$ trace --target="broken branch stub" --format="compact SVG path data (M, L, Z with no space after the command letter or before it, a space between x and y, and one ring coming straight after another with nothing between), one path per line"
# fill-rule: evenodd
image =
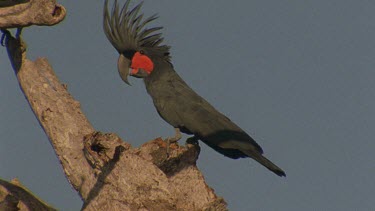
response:
M0 2L0 29L13 28L17 28L26 27L32 25L54 25L60 22L65 18L66 12L65 8L63 6L56 3L56 0L5 0Z

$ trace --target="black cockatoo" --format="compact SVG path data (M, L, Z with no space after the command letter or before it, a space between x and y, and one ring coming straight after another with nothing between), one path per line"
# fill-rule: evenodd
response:
M235 159L248 157L252 158L279 176L285 176L285 172L262 155L264 150L245 132L228 118L217 110L188 86L176 72L171 64L169 50L169 46L162 45L163 38L158 31L163 27L146 28L146 25L157 18L155 15L144 19L143 14L139 14L143 2L137 5L133 9L129 9L130 0L127 0L122 9L120 10L116 0L111 13L108 10L108 0L106 0L104 8L104 31L108 39L116 49L120 55L118 61L118 71L123 81L129 84L128 79L128 75L143 79L148 93L151 97L158 113L163 119L175 128L176 132L176 136L168 141L176 141L181 138L180 131L187 134L193 134L194 139L200 140L218 152L230 158Z

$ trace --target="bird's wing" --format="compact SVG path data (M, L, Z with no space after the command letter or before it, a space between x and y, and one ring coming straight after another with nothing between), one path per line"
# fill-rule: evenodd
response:
M228 118L217 110L210 104L193 90L176 74L175 78L166 83L169 88L163 90L168 90L165 94L169 96L169 100L164 100L163 111L158 111L163 117L163 113L167 112L171 115L175 115L174 120L176 125L194 134L211 147L223 154L231 157L231 150L247 150L252 150L258 153L263 153L261 147L246 133ZM239 152L237 156L233 155L235 158L242 157L246 157L248 156ZM220 150L226 150L227 154Z

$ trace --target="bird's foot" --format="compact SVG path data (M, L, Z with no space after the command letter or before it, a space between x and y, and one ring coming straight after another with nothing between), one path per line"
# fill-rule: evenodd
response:
M174 137L169 137L165 139L166 145L167 145L166 148L167 157L169 157L170 151L170 144L178 142L182 137L181 133L179 129L180 128L175 128L175 131L176 133Z
M198 141L199 139L199 138L195 136L191 136L193 137L189 137L186 141L186 144L199 145Z

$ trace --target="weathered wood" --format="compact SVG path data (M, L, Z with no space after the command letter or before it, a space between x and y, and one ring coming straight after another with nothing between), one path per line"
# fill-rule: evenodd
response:
M31 211L35 210L42 211L52 211L56 210L45 203L35 196L16 179L14 179L10 182L5 181L0 178L0 210L5 211Z
M40 58L33 62L27 59L25 45L20 38L14 38L8 33L5 40L6 47L21 88L30 106L49 139L63 167L66 177L79 194L84 202L83 210L226 210L226 204L223 199L215 195L214 191L206 184L203 176L197 167L196 162L200 150L198 144L188 144L184 147L176 144L172 144L169 158L166 153L166 144L160 138L149 142L138 148L133 148L128 144L124 142L115 134L105 134L95 131L81 110L79 102L73 99L67 90L66 85L61 84L46 59Z
M54 25L60 22L64 19L66 15L66 11L64 7L58 4L56 4L56 0L2 0L0 3L0 29L13 28L17 28L24 27L32 25Z

